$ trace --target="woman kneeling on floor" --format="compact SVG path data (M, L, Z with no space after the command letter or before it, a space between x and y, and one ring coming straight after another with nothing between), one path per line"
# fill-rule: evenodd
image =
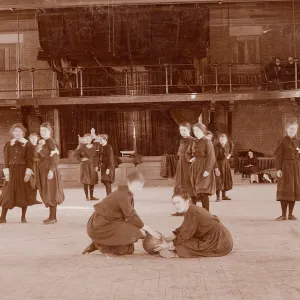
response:
M89 220L87 226L87 232L92 241L92 243L84 250L82 254L90 253L98 249L102 254L120 255L126 255L133 254L134 250L134 243L145 237L146 232L159 239L161 235L150 228L150 227L144 224L134 209L134 204L133 193L142 189L144 185L144 181L140 173L135 172L129 175L127 181L127 185L121 186L115 191L109 195L100 202L94 205L95 211Z
M166 238L166 242L156 247L155 250L160 252L160 256L167 258L179 257L183 258L210 257L218 257L227 255L233 250L233 240L231 235L227 228L223 225L217 217L213 215L205 209L189 203L190 201L188 194L183 190L177 190L171 199L178 213L184 213L184 220L181 226L173 232L175 234L170 237Z

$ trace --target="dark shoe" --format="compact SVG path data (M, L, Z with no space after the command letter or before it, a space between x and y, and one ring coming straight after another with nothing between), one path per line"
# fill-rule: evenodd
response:
M288 220L297 220L297 218L293 215L289 215L288 218Z
M221 198L223 199L221 200L232 200L230 197L226 196Z
M91 201L95 200L99 200L99 199L95 197L91 197L90 199Z
M216 202L220 202L222 200L218 197L216 200Z
M97 250L97 249L94 244L95 243L91 243L82 253L83 254L88 254L93 252Z
M287 217L285 216L281 216L275 219L276 221L280 221L287 220Z
M184 213L180 213L176 212L177 213L172 214L172 216L184 216Z
M90 200L87 196L86 201L90 201Z
M21 217L21 223L27 223L27 221L25 217Z
M0 224L2 224L6 223L6 219L1 219L0 217Z

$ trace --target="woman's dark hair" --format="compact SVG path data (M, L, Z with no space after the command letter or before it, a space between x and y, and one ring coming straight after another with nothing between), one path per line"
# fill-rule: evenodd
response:
M182 188L178 188L174 190L174 195L173 193L172 199L177 196L182 198L186 201L188 201L190 198L188 192Z
M17 123L15 124L11 127L11 133L17 128L21 129L23 132L23 134L24 136L27 131L23 124L21 123Z
M202 130L205 135L207 134L207 130L206 126L202 123L197 123L193 125L193 129L194 127L198 127L201 131Z
M42 123L40 126L40 128L44 127L42 128L46 128L52 133L53 132L51 124L48 122L44 122L46 123Z
M130 174L127 177L128 182L133 183L131 182L138 181L144 181L144 177L143 176L140 172L134 172Z
M34 136L36 136L39 140L39 135L36 133L32 133L31 135L30 133L29 139Z
M227 138L228 139L227 135L223 133L221 134L220 134L219 138Z
M191 131L191 127L190 123L186 122L182 122L184 123L180 123L179 126L180 127L185 127L190 131Z

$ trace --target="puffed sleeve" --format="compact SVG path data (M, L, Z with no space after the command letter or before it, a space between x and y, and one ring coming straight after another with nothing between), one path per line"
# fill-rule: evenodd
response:
M53 171L57 168L59 161L59 154L58 147L54 140L52 139L48 139L46 142L46 144L50 152L50 163L49 170Z
M181 226L173 233L177 236L176 237L174 241L174 246L179 245L192 238L196 232L198 223L197 219L197 215L196 211L192 210L189 210L184 216L184 220Z
M275 159L275 166L277 170L282 170L283 154L283 141L279 141L277 145L274 153Z
M214 149L213 145L211 141L207 140L206 147L206 152L207 154L205 167L205 171L209 172L214 168L216 161Z
M114 156L112 147L109 145L107 145L107 157L106 168L108 169L113 168L114 164Z
M81 145L77 147L73 155L73 157L79 161L81 161L81 157L82 147Z
M3 171L4 175L9 175L9 161L10 157L9 152L9 146L10 142L7 142L4 147L4 167Z
M133 201L129 194L125 196L125 199L119 199L119 205L122 211L124 218L127 222L140 229L144 227L144 224L136 212L134 208Z
M27 142L25 146L25 156L26 166L26 170L25 174L29 175L33 175L33 169L35 154L36 151L34 146L31 143Z

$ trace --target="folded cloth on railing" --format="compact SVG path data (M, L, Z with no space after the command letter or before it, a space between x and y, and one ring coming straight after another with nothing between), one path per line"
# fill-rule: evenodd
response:
M178 160L178 156L176 155L164 155L162 158L161 165L160 176L164 178L172 178L175 176L176 172L177 164Z

